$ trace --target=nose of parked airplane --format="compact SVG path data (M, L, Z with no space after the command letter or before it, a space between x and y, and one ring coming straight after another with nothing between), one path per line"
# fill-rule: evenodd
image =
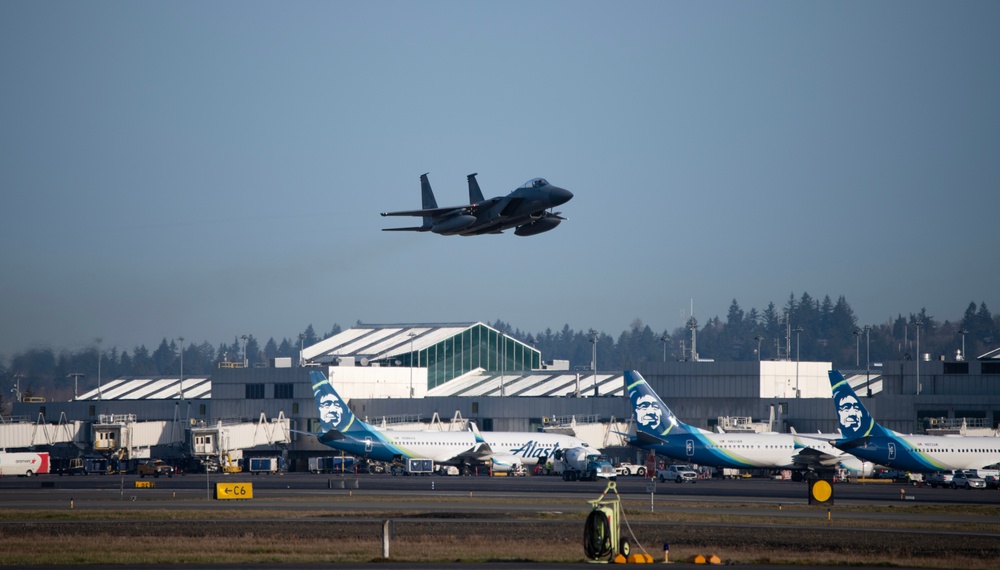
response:
M557 187L551 187L549 190L549 201L553 206L557 206L567 202L574 196L570 191Z

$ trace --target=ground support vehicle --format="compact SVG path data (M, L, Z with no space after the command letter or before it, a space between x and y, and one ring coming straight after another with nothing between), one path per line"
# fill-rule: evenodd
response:
M646 467L643 465L639 465L628 463L622 463L615 467L617 475L622 476L633 476L644 477L646 474Z
M137 473L141 479L148 475L158 479L161 476L173 477L175 470L173 466L161 460L147 460L138 463L136 467Z
M606 456L595 453L591 450L581 447L563 450L557 450L553 456L553 471L557 474L561 474L564 481L588 480L595 481L600 478L615 480L618 475Z
M335 473L340 474L349 472L353 473L355 469L356 461L355 457L312 457L308 459L308 470L312 473L326 473L330 474Z
M261 474L274 474L278 472L279 468L279 461L277 457L255 457L249 459L249 472L254 475Z
M668 481L672 481L676 483L681 483L685 482L696 483L698 478L697 473L685 465L671 465L666 469L661 469L657 471L656 479L662 483Z

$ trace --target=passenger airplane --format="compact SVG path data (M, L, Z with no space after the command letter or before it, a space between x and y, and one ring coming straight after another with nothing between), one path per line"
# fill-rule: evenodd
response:
M826 441L781 433L753 433L749 434L715 433L680 422L636 370L627 370L624 375L626 391L630 399L636 419L636 438L630 442L633 446L662 454L677 460L713 467L787 469L802 471L832 471L838 468L844 468L854 477L871 475L873 466L839 450Z
M443 235L475 235L499 233L516 226L515 235L522 236L534 235L554 229L564 218L557 212L545 211L569 201L574 195L569 191L552 185L542 178L534 178L505 196L485 199L474 174L468 174L469 204L450 207L438 207L426 173L421 176L422 209L381 213L381 216L420 216L424 219L421 226L383 229L383 231L428 231Z
M487 432L483 436L473 423L469 431L456 432L428 431L380 430L358 419L344 402L322 372L312 371L310 375L317 405L319 409L322 432L319 436L319 441L339 451L380 461L399 461L408 458L432 458L436 464L469 465L480 462L490 462L495 468L508 467L519 462L523 465L534 465L544 458L551 457L556 450L580 447L589 448L587 443L577 437L561 434L518 432Z
M893 469L917 472L927 472L956 469L977 469L1000 463L1000 437L933 436L927 435L903 435L880 426L874 419L839 371L831 370L829 376L842 438L830 442L835 446L858 457Z

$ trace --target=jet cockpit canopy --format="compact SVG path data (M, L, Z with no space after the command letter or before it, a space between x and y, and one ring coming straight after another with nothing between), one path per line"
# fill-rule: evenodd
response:
M543 178L533 178L522 185L518 188L526 189L537 188L549 185L549 183Z

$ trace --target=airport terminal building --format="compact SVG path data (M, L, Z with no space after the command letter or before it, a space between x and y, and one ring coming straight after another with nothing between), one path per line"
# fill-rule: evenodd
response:
M538 350L483 323L444 324L359 325L302 350L306 367L292 367L277 361L271 368L220 368L207 377L118 378L69 402L15 401L12 414L27 420L16 430L0 424L0 444L8 448L47 445L46 434L59 433L58 425L78 427L62 430L76 447L89 451L106 449L109 420L131 419L133 427L110 432L113 438L142 432L134 427L145 422L159 422L159 433L145 441L155 457L162 450L182 455L200 448L207 455L240 451L246 455L282 454L292 462L332 451L304 432L320 431L308 372L319 368L329 377L357 416L377 425L428 425L434 419L474 420L483 431L529 431L573 424L594 424L589 441L598 448L622 444L612 433L627 429L632 414L624 390L623 371L569 371L566 362L544 363ZM829 362L797 362L784 360L740 362L689 361L645 363L639 370L678 418L687 423L708 429L720 426L728 430L835 431L836 425L828 378ZM1000 349L970 361L935 360L887 362L877 371L843 371L873 413L885 427L904 433L970 429L995 430L1000 419L1000 354ZM128 444L141 447L145 443L133 437ZM435 429L450 429L447 424L435 424Z

